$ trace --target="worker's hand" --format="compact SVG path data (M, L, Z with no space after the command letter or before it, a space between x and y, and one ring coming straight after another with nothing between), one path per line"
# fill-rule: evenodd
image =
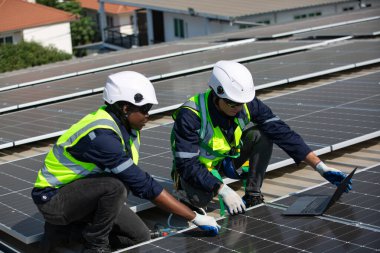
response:
M203 215L196 212L193 212L197 215L196 216L191 222L197 226L201 229L205 231L207 231L212 235L216 235L218 234L221 227L217 224L215 219L212 217L205 214Z
M317 170L320 174L322 176L331 183L337 186L344 180L347 175L339 170L329 167L322 162L319 162L316 167L316 172ZM351 179L346 190L346 192L347 192L352 189L352 182Z
M218 194L223 198L224 203L225 203L230 214L233 215L241 213L245 213L246 207L239 195L233 190L225 184L223 184L220 189Z

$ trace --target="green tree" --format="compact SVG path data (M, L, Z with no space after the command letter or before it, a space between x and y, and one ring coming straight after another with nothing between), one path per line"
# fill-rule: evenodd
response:
M58 1L56 0L37 0L36 2L40 4L55 8L57 5Z
M30 67L51 63L59 61L71 59L71 55L57 49L53 47L45 47L35 42L21 42L17 44L0 44L0 73Z

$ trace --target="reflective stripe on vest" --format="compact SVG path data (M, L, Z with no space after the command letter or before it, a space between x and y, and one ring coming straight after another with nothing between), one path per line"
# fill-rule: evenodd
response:
M199 132L199 136L201 141L201 145L199 154L199 161L206 166L210 171L223 159L230 156L229 153L232 147L239 149L240 145L241 135L244 128L250 121L250 115L246 104L245 103L243 112L239 118L235 118L235 122L238 126L234 132L234 141L232 144L228 143L219 127L214 128L208 112L207 100L211 90L207 90L205 93L199 94L191 98L180 107L192 110L201 120L201 128ZM175 157L186 158L190 158L198 155L197 153L183 152L175 152L174 142L172 144L173 153ZM175 113L173 117L176 117Z
M78 123L75 124L60 137L45 159L44 167L39 171L35 185L36 188L54 187L58 188L79 178L92 174L104 172L93 163L88 163L77 160L67 151L67 148L71 147L78 143L82 138L96 129L109 129L114 131L119 136L123 150L126 151L124 141L120 130L117 124L109 114L104 110L105 106L99 108L96 112L90 114L81 119ZM133 144L131 149L133 159L136 164L138 160L139 139L139 135L138 131L135 131L136 137L129 141ZM112 172L119 173L133 164L132 159L131 161L127 160L127 161L115 168L111 169ZM138 145L134 147L134 143L137 143Z

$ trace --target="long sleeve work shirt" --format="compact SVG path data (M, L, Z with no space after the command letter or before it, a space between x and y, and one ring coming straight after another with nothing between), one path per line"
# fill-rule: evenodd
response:
M250 115L251 121L271 140L287 153L297 164L305 159L307 155L311 150L303 140L300 135L290 129L290 127L273 113L270 108L257 98L247 104ZM199 133L201 125L200 118L192 111L185 108L181 108L178 113L173 127L175 142L175 148L177 152L199 153L200 147L200 142ZM181 177L192 185L198 188L203 189L208 192L214 192L220 183L199 161L199 155L188 158L182 158L176 157L175 160L177 169ZM236 126L232 117L225 116L218 111L212 100L212 93L208 100L208 106L211 119L214 126L218 126L224 131L227 139L231 140Z

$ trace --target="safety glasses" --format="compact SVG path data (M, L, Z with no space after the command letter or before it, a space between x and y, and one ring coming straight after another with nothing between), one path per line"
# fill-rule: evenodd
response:
M147 104L140 106L132 105L130 106L130 110L135 112L139 112L143 114L148 114L148 113L152 107L154 105L152 104Z
M238 103L225 98L223 98L224 101L228 106L232 108L241 106L244 104L242 103Z

